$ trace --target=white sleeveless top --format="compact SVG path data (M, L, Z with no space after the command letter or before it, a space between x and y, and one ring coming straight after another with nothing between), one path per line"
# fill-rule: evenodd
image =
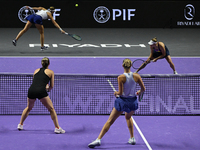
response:
M41 16L43 20L49 19L48 18L47 12L51 12L47 10L41 10L35 13L40 16Z
M133 74L132 72L128 73L124 73L124 74L126 77L126 81L123 86L123 92L121 96L121 97L132 98L130 97L135 97L136 95L135 96L136 90L136 82L134 81Z

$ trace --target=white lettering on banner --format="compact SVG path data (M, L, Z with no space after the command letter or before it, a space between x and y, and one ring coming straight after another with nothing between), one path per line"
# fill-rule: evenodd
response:
M120 17L122 15L122 11L119 9L113 9L113 20L116 20L116 17ZM128 19L130 22L131 18L132 17L136 15L131 13L131 12L135 12L136 9L127 9L128 11ZM126 9L123 9L123 19L125 22L126 18Z
M56 13L59 11L61 11L61 9L55 9L55 13L54 11L53 16L54 20L56 20L56 17L61 15ZM52 19L47 19L50 20Z
M161 112L165 114L169 113L170 114L177 114L181 112L185 112L187 114L200 114L200 106L196 106L196 109L194 109L195 106L194 97L190 95L190 99L184 100L183 96L181 94L177 100L173 99L172 96L168 96L167 100L164 101L160 96L146 95L145 95L143 99L143 101L139 102L139 107L137 111L139 114L140 110L141 112L145 110L146 112L150 111L150 113L154 113L158 114ZM73 112L74 112L75 109L80 109L78 110L85 113L89 110L93 110L96 114L97 113L103 110L102 109L108 113L111 111L114 104L113 99L113 95L109 95L106 94L102 95L91 95L86 98L84 96L80 95L76 95L76 96L73 101L71 100L70 99L67 95L63 98L65 102L67 107L69 107L68 111ZM95 106L90 104L95 103Z
M130 20L132 19L130 18L135 16L135 14L131 14L131 12L135 12L136 9L128 9L128 20Z
M200 26L200 21L196 22L191 22L187 21L183 22L184 21L178 21L177 24L179 26Z
M61 9L55 9L55 13L54 11L53 16L54 20L56 20L56 16L57 17L61 15L56 12L61 11Z
M126 44L102 44L98 45L90 44L81 44L83 45L79 44L71 44L73 45L65 44L52 44L52 47L56 48L60 46L65 47L73 48L76 47L82 48L83 47L93 47L97 48L101 47L108 48L114 48L125 47L129 48L132 47L147 47L143 44L134 45ZM29 44L29 47L33 48L34 47L39 47L42 45L40 44ZM50 44L43 44L46 46L50 47Z
M194 110L195 105L194 107L195 102L194 101L194 97L190 95L189 104L187 99L187 104L182 95L180 95L178 99L178 100L175 101L175 104L172 98L173 97L169 95L165 101L159 96L158 95L154 97L153 95L144 95L143 101L139 102L140 107L139 108L137 111L138 113L140 110L143 111L140 109L145 107L146 110L150 109L148 110L152 113L154 113L155 112L159 114L159 112L163 111L163 107L169 114L176 114L177 112L177 110L186 110L184 111L188 114L192 113L195 114L200 114L200 107L195 109Z

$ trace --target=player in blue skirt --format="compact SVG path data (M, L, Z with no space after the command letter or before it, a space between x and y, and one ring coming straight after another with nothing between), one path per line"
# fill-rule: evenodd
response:
M125 117L130 134L130 138L128 142L129 143L133 145L137 143L136 142L133 133L133 122L131 118L131 117L138 108L138 103L136 95L136 84L138 83L141 88L138 92L137 90L138 95L139 95L145 91L145 87L143 83L142 79L139 74L135 73L132 73L130 70L132 63L130 59L124 59L123 62L124 73L122 75L118 76L118 83L119 91L115 91L114 94L117 97L115 101L114 107L107 121L104 125L97 139L88 145L88 147L93 148L96 146L100 146L101 144L101 140L102 138L109 129L110 127L120 115L124 112L125 112Z
M36 7L30 8L27 6L26 5L27 9L32 9L37 10L39 11L35 13L37 14L32 14L26 17L26 20L28 20L24 28L25 29L23 29L19 32L17 36L12 42L15 47L17 44L17 40L33 25L31 24L35 24L36 28L38 29L40 34L41 50L45 50L49 48L45 46L44 45L44 31L43 20L51 19L51 20L55 27L56 27L62 32L60 33L65 33L64 29L63 31L62 29L56 22L53 17L54 16L52 16L55 11L54 7L50 7L48 10L42 7Z

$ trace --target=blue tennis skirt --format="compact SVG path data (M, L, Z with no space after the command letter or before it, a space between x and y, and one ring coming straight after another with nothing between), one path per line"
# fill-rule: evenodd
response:
M117 98L116 99L114 105L115 109L118 111L124 111L128 113L132 111L134 111L138 109L138 104L137 97L129 98L119 97Z
M27 15L26 20L27 20L34 24L38 24L43 25L42 18L41 16L34 14L32 14L28 16Z

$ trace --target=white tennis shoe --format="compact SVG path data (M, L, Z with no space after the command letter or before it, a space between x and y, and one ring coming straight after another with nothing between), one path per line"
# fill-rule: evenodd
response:
M91 142L88 146L90 148L94 148L96 146L100 146L101 144L101 140L97 138L95 141Z
M132 145L135 145L136 143L135 138L133 136L131 139L130 137L128 143Z
M60 134L65 133L65 129L64 131L60 126L58 130L58 128L55 128L54 132L57 134Z
M174 74L178 74L177 71L174 71Z
M21 130L23 130L23 125L19 124L18 125L17 129L20 131Z

